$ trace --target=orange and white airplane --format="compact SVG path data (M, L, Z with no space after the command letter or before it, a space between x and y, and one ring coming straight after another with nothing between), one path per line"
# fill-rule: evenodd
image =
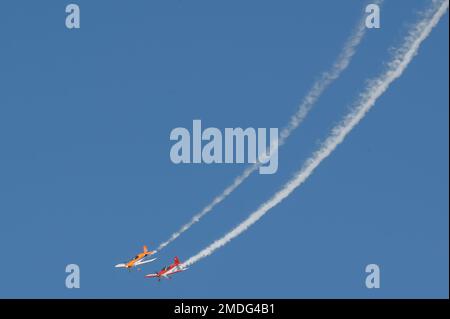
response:
M149 259L145 260L146 257L154 254L157 252L156 250L152 251L148 251L147 245L146 247L144 244L143 248L143 252L142 252L137 255L131 260L126 263L121 263L114 266L117 268L126 268L130 270L131 268L142 265L148 263L149 263L157 259L158 258Z
M171 279L170 275L172 275L176 273L184 271L189 268L183 266L180 262L177 256L174 258L174 262L170 265L165 267L160 271L156 273L146 275L145 277L148 278L158 278L158 282L159 280L160 282L161 278Z

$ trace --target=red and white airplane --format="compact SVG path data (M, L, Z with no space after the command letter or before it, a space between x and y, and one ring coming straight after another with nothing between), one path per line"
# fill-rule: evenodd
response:
M145 277L148 278L158 278L158 282L162 279L161 278L171 279L171 277L170 276L176 273L184 271L188 269L188 268L183 266L180 262L177 256L176 258L175 256L174 261L171 265L165 267L160 271L156 273L146 275Z

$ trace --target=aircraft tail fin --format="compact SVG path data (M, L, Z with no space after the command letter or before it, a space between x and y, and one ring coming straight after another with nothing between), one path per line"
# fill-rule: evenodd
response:
M148 252L148 248L145 244L143 247L143 252L146 253Z
M179 259L176 255L176 257L174 257L174 263L175 265L179 265L180 263Z

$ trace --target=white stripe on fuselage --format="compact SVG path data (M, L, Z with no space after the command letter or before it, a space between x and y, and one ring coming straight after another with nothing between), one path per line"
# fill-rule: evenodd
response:
M178 265L168 271L164 274L165 276L170 275L174 273L186 270L188 268L184 268Z

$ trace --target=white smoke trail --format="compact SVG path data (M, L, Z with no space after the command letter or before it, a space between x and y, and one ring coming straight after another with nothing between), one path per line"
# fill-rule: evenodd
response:
M332 131L332 132L319 149L307 160L303 166L286 185L270 199L263 204L244 221L224 236L217 240L197 254L188 259L183 265L187 266L191 265L208 256L218 249L223 246L242 233L255 223L272 208L281 202L287 197L309 177L320 163L332 153L339 144L343 142L348 133L354 128L371 108L379 97L385 92L393 81L400 77L418 51L420 45L427 37L448 9L449 2L446 0L438 6L436 0L431 9L426 11L422 20L415 25L406 37L403 44L395 53L385 72L377 78L370 82L366 89L355 104L352 110Z
M272 155L276 148L283 145L294 130L300 125L326 88L341 75L341 74L348 66L366 32L365 22L363 17L345 44L339 56L329 71L323 73L320 78L316 81L299 106L297 112L291 116L288 125L281 130L278 145L271 145L267 153ZM157 250L163 249L191 227L212 210L217 205L223 201L251 175L255 171L261 166L262 160L257 163L250 166L240 175L227 187L206 206L198 213L194 215L190 221L182 226L179 230L172 234L170 238L158 246ZM383 0L378 0L373 3L381 4ZM268 155L262 154L260 156L268 157Z

